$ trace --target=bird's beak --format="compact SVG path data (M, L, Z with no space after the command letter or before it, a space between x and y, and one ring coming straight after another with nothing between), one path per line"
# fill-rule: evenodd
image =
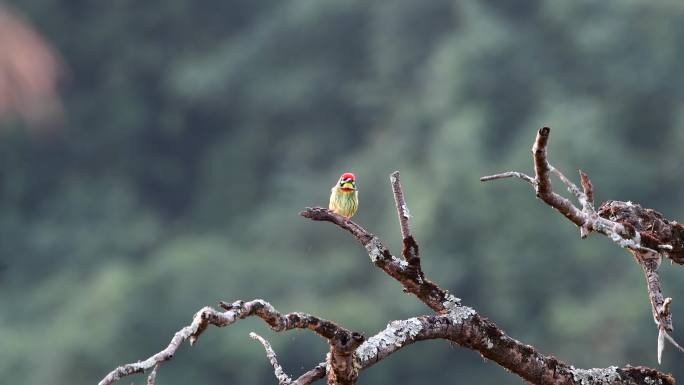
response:
M348 179L345 180L344 179L340 185L341 188L350 189L355 190L355 187L354 182Z

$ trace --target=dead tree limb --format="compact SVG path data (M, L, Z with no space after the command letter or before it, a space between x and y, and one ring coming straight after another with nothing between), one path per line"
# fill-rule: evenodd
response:
M385 329L365 340L362 335L347 330L331 322L301 313L280 314L264 300L240 301L230 304L221 301L222 313L206 306L196 314L191 325L182 329L176 334L167 348L144 361L121 366L109 373L99 384L108 385L125 376L155 368L172 357L181 342L188 339L192 344L209 325L227 326L242 318L258 315L276 332L298 328L311 330L326 339L330 347L326 360L294 381L281 368L269 343L261 337L253 335L264 347L279 384L283 385L306 385L325 377L329 385L355 385L359 372L375 364L414 342L431 339L444 339L475 351L533 384L546 385L603 385L607 384L652 385L675 384L671 376L646 367L611 367L600 369L578 369L551 356L543 355L534 348L510 337L501 329L471 308L462 304L461 300L427 279L422 271L418 246L410 231L408 223L410 219L397 172L392 174L391 181L399 218L403 243L402 258L396 258L379 239L356 223L320 207L306 209L299 214L312 220L330 222L347 231L365 248L372 262L402 285L405 292L411 293L436 313L388 323ZM583 183L583 194L589 196L590 184ZM667 309L667 299L662 306Z
M533 384L582 385L627 384L674 384L674 380L671 376L649 368L628 366L621 368L613 366L606 368L580 369L562 362L552 356L542 355L533 348L507 336L491 322L478 314L470 308L461 306L461 310L440 315L422 316L400 321L392 321L385 329L362 344L357 351L362 369L371 366L411 343L433 339L445 339L479 352L485 357L514 372Z
M410 212L405 202L401 186L400 179L400 175L397 170L390 175L390 179L395 200L395 203L399 219L402 239L406 239L410 236L409 221L410 216Z
M322 363L318 366L303 375L304 379L303 381L301 376L297 381L293 381L284 371L277 360L276 354L270 344L266 339L251 331L250 337L260 342L264 348L268 359L274 370L274 373L280 385L295 385L313 382L324 377L326 372L326 363ZM304 382L309 380L311 382Z
M147 379L147 385L154 385L154 383L156 379L156 374L157 370L160 365L160 363L159 363L155 365Z
M312 331L327 340L330 346L328 371L343 379L353 377L353 366L344 367L349 360L350 354L365 340L361 334L349 331L332 322L308 314L296 312L283 315L276 310L270 303L260 299L247 302L239 301L231 303L221 302L220 306L226 311L221 312L209 307L205 307L196 313L191 324L178 331L165 349L143 361L120 366L112 371L100 381L98 385L109 385L123 377L156 368L162 363L171 359L182 342L188 339L192 346L209 325L221 327L229 326L238 320L253 316L261 318L274 330L278 332L295 329L307 329ZM305 379L292 383L299 385L306 385L318 379L315 373L305 373Z
M438 316L427 316L391 323L386 330L370 338L359 348L359 357L365 357L364 351L372 350L372 345L385 346L385 350L379 349L376 358L362 359L362 362L375 363L405 345L419 340L439 338L446 339L478 352L483 356L513 372L533 384L576 384L580 385L601 384L644 384L651 380L664 384L674 383L672 377L648 368L636 367L594 369L584 370L564 363L552 356L545 356L529 345L524 344L506 335L504 331L470 307L461 304L461 300L435 284L422 277L422 271L418 272L406 262L393 256L389 250L373 235L357 224L323 208L307 208L300 215L313 220L331 222L352 234L367 251L372 262L402 284L406 292L413 294L429 307L437 312ZM409 335L398 343L390 336ZM427 328L421 325L432 325ZM649 381L643 381L647 376Z
M665 338L680 350L684 351L671 336L672 328L672 316L669 308L672 298L663 298L660 280L657 270L663 257L669 258L673 263L684 264L684 226L676 222L665 219L656 210L646 209L631 202L607 201L596 211L594 207L593 192L593 185L587 174L579 170L581 190L563 174L549 163L547 156L550 128L544 126L538 132L532 147L532 151L535 174L534 179L519 172L508 172L479 178L484 182L514 176L518 176L532 184L538 198L565 216L580 229L580 236L584 238L593 231L607 236L615 243L631 252L644 271L647 282L647 288L654 318L659 331L657 353L660 364ZM568 199L554 192L550 177L551 173L556 176L581 205L581 209L577 207Z

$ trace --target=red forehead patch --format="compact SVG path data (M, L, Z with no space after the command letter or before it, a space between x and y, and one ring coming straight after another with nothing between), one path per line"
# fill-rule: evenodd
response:
M352 173L347 172L347 173L342 174L341 179L352 179L350 180L355 181L355 175Z

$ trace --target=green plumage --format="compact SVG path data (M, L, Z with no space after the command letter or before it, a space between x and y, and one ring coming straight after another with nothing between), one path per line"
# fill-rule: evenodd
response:
M348 218L352 217L356 212L358 208L358 191L355 190L351 191L342 191L342 188L335 186L332 189L330 198L329 209L337 214L341 215Z

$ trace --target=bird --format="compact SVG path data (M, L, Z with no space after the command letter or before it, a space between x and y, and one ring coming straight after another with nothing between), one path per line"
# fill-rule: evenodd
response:
M357 212L358 206L358 191L356 187L356 178L354 174L350 172L344 172L341 176L336 184L332 186L329 206L329 210L344 217L347 221Z

